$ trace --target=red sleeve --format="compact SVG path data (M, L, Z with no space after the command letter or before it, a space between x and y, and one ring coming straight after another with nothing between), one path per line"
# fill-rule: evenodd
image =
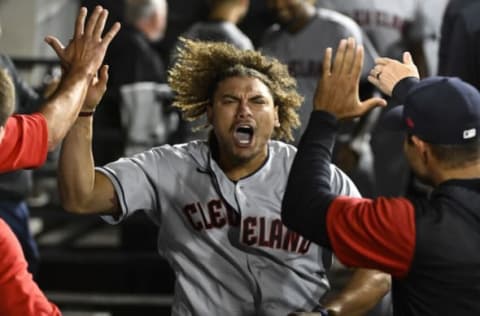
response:
M39 167L45 162L48 150L48 132L46 120L41 113L36 113L31 115L14 115L8 119L5 128L5 135L0 145L0 172L12 171L18 169Z
M407 198L378 198L374 200L340 196L331 203L327 213L327 231L334 252L341 262L347 265L381 270L399 278L405 277L409 270L414 253L416 233L415 226L415 214L413 204Z
M31 275L27 270L27 264L18 241L6 223L0 219L0 315L5 316L56 316L61 314L58 308L48 300L33 280Z

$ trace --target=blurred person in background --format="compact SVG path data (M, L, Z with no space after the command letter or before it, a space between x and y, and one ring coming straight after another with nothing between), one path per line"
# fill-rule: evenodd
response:
M441 41L439 55L439 75L454 76L458 77L480 89L480 53L479 49L480 41L480 21L477 16L480 12L480 2L476 0L451 0L448 5L445 11L442 26Z
M333 9L353 18L371 40L379 55L397 59L401 59L404 51L410 51L422 77L429 74L424 47L425 40L435 34L426 11L420 0L385 1L381 0L318 0L318 5ZM373 195L395 196L403 194L407 191L423 191L423 187L417 186L403 153L403 133L388 133L378 127L372 131L371 145L374 159L375 191ZM372 68L366 65L367 70Z
M161 144L166 141L165 123L161 121L163 105L159 98L162 91L158 92L158 85L166 82L166 74L165 65L153 45L161 40L165 34L168 8L166 0L125 0L123 4L124 9L123 14L124 26L112 43L104 62L110 66L110 72L107 92L96 113L94 124L95 136L93 142L96 164L102 164L118 158L128 149L137 145L142 146L149 146L153 143ZM139 123L135 122L135 116L140 114L131 111L143 109L152 102L156 103L148 109L153 112L145 116L153 120ZM143 124L142 137L148 139L135 139L133 128L141 128ZM140 83L150 83L144 86Z
M277 23L267 30L259 47L264 53L275 57L288 65L290 73L296 78L300 92L305 98L305 102L299 110L301 123L301 127L294 132L294 143L297 144L308 122L312 108L314 94L318 79L321 74L324 48L334 47L340 39L352 36L358 41L365 44L366 50L365 58L366 68L373 65L376 52L362 32L359 26L350 18L332 10L315 7L313 0L265 0L276 17ZM336 149L335 163L352 178L359 188L362 195L372 196L374 190L373 159L369 141L370 137L370 131L376 120L377 114L372 111L372 115L352 124L343 124L341 133ZM367 81L368 71L364 70L361 93L365 97L373 94L373 86Z

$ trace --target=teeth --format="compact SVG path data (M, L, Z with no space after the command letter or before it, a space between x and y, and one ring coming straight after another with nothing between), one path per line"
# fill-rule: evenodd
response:
M253 135L253 131L251 127L249 126L238 126L234 134L235 137L240 144L249 144L251 141Z
M238 140L242 143L248 143L251 137L251 135L250 133L246 133L241 131L237 131L235 134Z

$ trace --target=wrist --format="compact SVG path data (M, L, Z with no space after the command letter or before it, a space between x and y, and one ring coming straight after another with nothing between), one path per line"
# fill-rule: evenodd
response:
M92 117L95 112L95 110L90 110L88 111L83 111L79 112L78 117Z

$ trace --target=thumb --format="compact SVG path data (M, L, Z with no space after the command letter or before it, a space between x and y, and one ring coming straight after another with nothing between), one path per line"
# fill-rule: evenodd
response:
M365 100L361 104L360 111L359 115L363 115L365 113L378 106L384 107L387 105L387 101L385 99L377 97L376 97Z
M99 81L102 85L106 85L107 82L109 77L108 73L109 67L108 65L103 65L100 70L99 73Z
M55 37L51 36L47 36L44 40L55 52L59 58L63 61L64 57L64 47L62 43Z
M414 63L411 55L409 51L403 53L403 62L404 64L413 65Z

